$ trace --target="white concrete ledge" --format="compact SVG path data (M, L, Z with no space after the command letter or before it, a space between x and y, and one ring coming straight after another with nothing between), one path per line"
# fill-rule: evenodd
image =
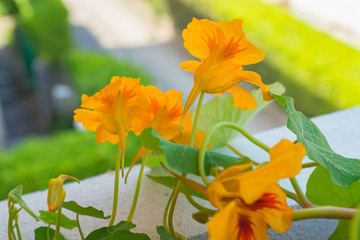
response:
M323 132L334 151L347 157L360 158L360 130L359 126L360 112L360 107L357 107L314 118L313 120ZM163 210L170 193L169 189L153 182L144 176L137 210L132 221L137 225L135 232L146 232L152 239L159 239L156 230L156 226L162 225ZM81 184L71 183L64 185L67 192L66 201L74 200L84 207L90 205L102 210L109 216L111 212L114 175L107 173L81 181ZM197 210L187 203L185 198L180 196L175 213L175 225L178 232L188 237L193 236L206 231L206 226L193 221L190 215ZM316 221L308 222L297 222L300 232L288 233L281 236L271 233L272 239L326 239L337 224L332 221L320 222L319 226L330 226L321 228L314 225ZM120 187L118 216L116 222L125 219L130 208L136 183L139 167L137 166L130 175L129 182L126 186L122 183ZM284 126L255 135L267 144L273 146L283 138L294 140L296 136ZM25 212L21 210L19 223L23 237L27 240L34 239L34 229L40 226L46 226L41 222L37 222ZM232 142L239 150L253 158L260 161L267 160L268 156L245 139L239 138ZM24 195L24 199L29 206L36 214L40 210L46 210L47 190ZM84 216L79 216L85 236L95 229L108 225L108 220L100 220ZM7 206L7 201L0 201L0 239L7 239L7 221L8 217ZM304 169L298 177L301 186L305 191L307 179L313 169ZM62 228L62 233L69 239L80 239L77 229L70 231ZM146 169L145 174L157 175L163 173L160 168ZM290 184L286 179L280 183L284 188L292 189ZM74 220L75 215L64 209L63 213ZM226 153L232 154L226 149L222 149Z

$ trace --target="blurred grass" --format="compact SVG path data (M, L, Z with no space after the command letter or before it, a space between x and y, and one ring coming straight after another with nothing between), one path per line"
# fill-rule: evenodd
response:
M259 73L266 83L278 81L286 86L287 94L295 98L296 107L307 115L312 116L318 115L353 106L360 105L360 52L353 48L344 44L292 17L284 7L276 5L269 5L259 0L229 0L225 2L218 0L201 0L197 1L183 0L168 0L169 5L178 20L181 27L185 27L185 22L190 22L193 16L201 17L206 16L217 20L231 20L236 17L244 20L243 26L247 38L266 53L266 59L261 63L247 67L247 70L253 70ZM180 9L191 9L191 15L185 12Z
M97 145L95 133L89 132L79 132L71 130L57 132L51 136L41 137L31 137L13 148L0 152L0 199L6 199L9 191L21 183L24 187L24 193L46 189L50 178L54 178L63 173L82 179L103 173L115 167L116 146L109 143ZM20 13L17 17L17 23L20 31L25 33L36 53L46 59L57 63L68 71L70 78L70 83L74 86L78 96L79 106L81 94L92 95L110 83L111 76L123 76L135 78L141 78L141 83L146 85L151 83L151 78L143 69L125 60L119 60L103 52L91 52L72 48L69 31L70 27L67 17L67 11L60 0L15 0ZM140 145L138 138L130 133L126 143L126 165L128 165L135 155ZM14 2L12 0L5 1Z
M33 137L29 138L22 143L6 151L0 152L0 200L7 198L8 192L20 184L24 186L24 193L47 189L50 178L55 178L61 174L67 174L82 179L90 177L114 169L117 147L109 143L96 144L96 138L95 133L89 132L77 132L73 130L59 132L50 137ZM127 146L126 151L126 163L128 166L141 145L137 137L130 134L126 141Z
M141 78L141 84L146 85L151 84L151 79L148 73L134 64L124 60L119 60L109 55L104 53L87 51L78 49L70 50L66 63L67 69L69 70L71 83L78 91L79 93L83 94L92 95L110 83L111 77L116 76L123 76L135 78Z

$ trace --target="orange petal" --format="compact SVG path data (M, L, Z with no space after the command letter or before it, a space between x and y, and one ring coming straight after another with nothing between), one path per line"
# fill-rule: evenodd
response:
M96 130L101 123L98 114L94 111L86 109L77 109L73 112L75 113L74 118L75 121L81 123L84 128L91 131L96 131Z
M180 68L183 69L188 72L192 72L194 73L198 67L199 67L200 63L199 61L185 61L180 64Z
M253 84L261 88L263 96L264 101L269 101L273 99L273 98L270 94L269 90L270 90L269 86L264 84L261 79L260 75L254 72L250 71L242 71L239 75L238 77L241 79Z
M262 219L272 227L276 231L279 233L283 233L291 228L291 224L293 217L293 209L288 206L286 201L287 195L283 192L278 184L274 184L269 186L266 193L257 201L249 207L252 210L257 212L262 215Z
M127 183L127 179L129 174L133 167L141 158L145 153L145 152L149 150L144 147L142 145L139 150L133 160L131 164L132 165L130 165L125 177L125 184Z
M206 58L209 54L211 50L216 44L216 29L217 27L215 22L205 19L200 20L193 18L192 22L189 23L187 27L182 34L184 41L184 47L195 57L201 59Z
M187 113L194 102L199 95L202 90L203 89L200 89L198 85L194 85L188 97L185 105L184 108L181 119L180 126L180 130L182 133L182 127L184 119L184 118L186 114Z
M240 87L235 85L235 86L232 87L225 91L226 92L230 93L233 97L233 105L236 107L238 107L244 110L251 110L256 108L257 104L256 99L248 92Z

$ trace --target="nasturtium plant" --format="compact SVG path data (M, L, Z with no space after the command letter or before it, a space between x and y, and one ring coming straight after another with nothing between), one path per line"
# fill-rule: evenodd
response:
M266 54L247 39L242 27L243 19L216 22L205 19L193 19L182 33L185 47L197 60L184 61L179 67L194 74L194 84L183 107L182 94L174 89L163 93L158 87L141 85L139 78L114 76L109 80L109 84L91 96L84 94L81 99L81 107L75 110L74 120L82 124L85 129L96 132L96 143L111 142L119 147L114 157L115 167L113 202L110 216L105 212L90 206L84 207L73 201L65 201L66 193L62 183L67 179L79 181L74 177L62 175L49 181L48 202L49 211L41 211L38 218L21 198L22 187L18 186L9 193L9 220L8 231L9 239L22 239L18 222L20 209L24 209L35 219L39 218L49 226L35 229L35 239L66 239L60 232L60 228L77 229L82 240L150 240L149 236L143 233L137 233L132 221L140 193L145 167L162 167L165 171L159 176L147 176L155 183L159 183L172 190L164 209L162 226L155 227L161 240L185 240L186 236L179 234L174 223L176 202L180 192L195 209L192 215L193 220L207 225L210 240L269 239L267 235L269 227L281 234L290 229L293 221L315 218L339 219L339 225L329 239L358 239L360 231L360 179L360 168L359 159L343 157L333 151L322 132L310 119L295 109L293 99L284 95L284 86L280 83L267 85L259 73L246 70L245 66L261 62ZM287 128L297 136L295 142L282 138L273 146L269 146L248 132L245 128L254 116L274 100L279 103L288 116ZM118 210L120 177L124 178L125 184L133 166L141 161L132 204L127 218L115 224ZM229 143L239 133L266 154L267 158L259 162L242 153ZM130 133L137 136L141 145L125 175L124 163L127 137ZM84 236L80 223L81 214L99 220L99 228ZM316 166L308 181L306 196L295 179L302 169ZM250 92L237 85L244 81L259 88ZM230 96L218 96L203 105L205 94L221 95L228 92ZM293 189L282 188L278 182L288 177ZM70 219L60 212L64 209L74 212L77 219ZM295 209L288 206L288 199L294 200L300 207ZM223 147L232 150L233 155L222 154ZM191 113L190 108L198 99L197 106ZM312 162L301 163L306 155ZM102 223L110 219L107 227ZM57 225L54 231L50 225Z

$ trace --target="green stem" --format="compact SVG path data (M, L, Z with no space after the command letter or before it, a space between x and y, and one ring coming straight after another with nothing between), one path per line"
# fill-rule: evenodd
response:
M267 152L269 152L270 149L271 148L254 137L249 133L238 125L232 122L221 122L214 125L210 128L205 136L200 149L198 157L198 163L199 173L205 185L209 185L209 181L207 180L204 167L205 155L206 147L212 136L218 128L226 127L234 129L241 133L244 136L250 141L261 148Z
M176 204L177 199L181 188L183 183L179 180L173 194L171 203L168 215L168 222L170 233L170 234L174 239L175 240L179 239L178 238L173 226L173 216ZM190 144L190 146L194 146L195 141L196 137L196 133L197 129L198 121L200 114L201 107L205 93L206 92L201 92L196 110L195 115L192 132ZM185 175L187 174L182 174L183 177L187 176Z
M308 162L310 163L306 163L302 164L302 168L308 168L320 165L316 162Z
M117 210L118 197L119 183L120 168L121 158L121 150L120 143L118 146L117 153L115 169L115 176L114 189L113 204L111 218L109 224L109 226L112 226L114 223Z
M301 203L300 205L306 208L309 208L316 207L316 205L312 204L306 197L301 189L301 188L297 181L295 177L291 178L290 177L290 181Z
M349 240L358 240L359 238L360 228L359 230L360 217L360 213L359 209L360 205L358 206L358 210L354 217L352 219L350 223L349 236Z
M200 111L203 100L205 93L201 91L198 103L196 110L195 115L193 126L191 138L190 146L194 146L195 141L196 137L196 133L198 122L199 117L200 115Z
M50 240L50 224L48 224L47 233L47 240Z
M140 170L138 178L137 183L133 200L132 204L127 220L129 222L131 222L133 216L136 208L137 203L140 190L143 174L145 167L146 160L148 155L148 151L146 151L143 156Z
M8 226L8 238L9 240L13 240L12 237L13 228L12 223L14 216L12 210L14 207L14 202L11 201L9 197L8 206L9 211Z
M15 226L17 234L19 240L22 240L21 235L21 234L18 223L16 223Z
M163 225L165 230L170 234L171 234L169 229L167 225L167 218L169 207L175 191L175 189L174 189L168 200L164 211L163 220Z
M57 211L56 227L55 233L54 240L58 240L59 239L60 229L61 214L62 206L60 206Z
M236 149L231 145L228 143L225 145L236 154L241 157L244 158L249 158L252 164L257 166L261 164L251 159L247 156L243 154Z
M316 218L338 219L351 219L358 213L357 209L328 206L319 206L321 207L316 207L300 209L301 210L295 210L293 214L293 221L299 221L297 220Z
M79 233L81 237L82 240L84 240L84 236L81 228L79 218L79 214L77 214L76 217L76 219L78 227Z
M297 194L290 191L286 189L282 188L283 192L284 191L288 198L289 198L295 201L303 208L307 207L300 201L300 200Z
M185 186L183 186L183 192L185 196L191 205L198 209L199 210L206 211L214 214L217 211L215 210L204 207L199 204L194 200L192 198Z
M170 234L173 238L174 240L178 240L177 234L176 233L174 229L173 222L173 217L176 204L176 201L180 191L182 184L180 180L179 180L175 189L173 197L171 203L168 215L168 224L170 232ZM185 175L183 172L182 176L184 177Z

